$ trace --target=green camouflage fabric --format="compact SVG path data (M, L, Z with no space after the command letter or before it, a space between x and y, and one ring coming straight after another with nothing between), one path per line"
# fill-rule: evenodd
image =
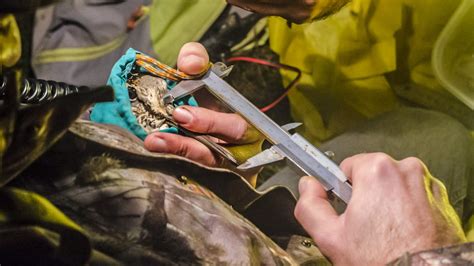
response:
M51 190L51 185L40 182L27 187L41 192L57 206L87 231L94 246L97 250L124 263L132 265L190 264L275 265L290 265L295 263L292 258L246 219L239 215L210 191L191 183L181 183L174 177L159 172L136 168L127 168L118 161L106 156L93 158L84 166L96 169L82 168L75 180L69 177L55 181L55 190ZM39 179L27 178L31 181Z
M2 263L23 264L33 264L39 261L54 265L115 264L123 263L136 265L163 264L208 264L220 262L228 264L249 264L290 265L296 263L287 253L250 222L217 197L213 192L195 183L186 183L183 175L190 177L207 176L209 180L220 177L229 184L223 186L219 193L231 195L227 200L235 203L236 208L243 210L249 201L257 200L261 195L255 191L239 176L229 171L207 168L180 157L147 153L139 139L125 131L112 127L84 121L74 123L66 136L62 137L68 127L92 102L111 98L110 87L60 98L53 101L31 106L16 105L16 83L7 90L8 104L2 103L3 156L2 182L10 184L0 190L0 258ZM232 189L240 194L229 193ZM52 146L51 150L42 156Z
M418 252L413 254L408 253L393 262L392 262L387 265L394 266L399 266L424 265L428 266L433 265L474 265L474 242L469 243L436 249L434 250Z
M208 168L178 156L148 153L143 147L140 140L132 134L117 127L84 121L74 123L65 137L18 180L14 184L29 190L42 194L86 231L97 251L126 264L140 265L159 264L193 264L282 265L297 264L293 258L248 220L235 211L240 210L244 213L254 201L271 199L274 192L277 197L284 195L277 192L283 188L275 188L263 193L258 193L241 177L227 170ZM295 232L299 232L292 219L279 219L286 231L281 231L275 226L266 226L270 232L285 235L293 227ZM284 204L276 208L261 211L273 224L282 211ZM220 185L216 193L200 184ZM289 209L284 211L290 217L294 206L286 204ZM295 202L294 197L288 192L287 196ZM216 195L221 194L227 203Z

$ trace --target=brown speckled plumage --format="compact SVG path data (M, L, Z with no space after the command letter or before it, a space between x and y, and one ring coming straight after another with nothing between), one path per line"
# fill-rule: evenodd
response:
M136 117L138 122L147 133L169 128L167 120L171 119L171 114L174 108L172 105L165 105L162 99L167 90L167 85L166 81L158 77L146 74L137 74L132 74L127 83L132 107L132 111Z

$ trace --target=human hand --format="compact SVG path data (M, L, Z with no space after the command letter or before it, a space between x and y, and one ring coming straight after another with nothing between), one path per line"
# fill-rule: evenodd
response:
M379 153L357 155L347 159L341 163L341 168L353 185L353 195L344 213L338 216L329 203L325 190L317 180L311 177L303 177L299 182L300 197L295 210L295 216L325 255L336 265L383 265L397 258L407 252L415 252L466 241L459 219L449 202L445 187L440 181L431 176L422 162L415 158L408 158L397 162L387 155Z
M182 106L175 109L172 115L174 120L181 126L186 129L196 133L200 133L213 136L216 143L227 145L227 147L234 155L238 161L244 160L260 151L260 147L263 139L259 132L249 125L243 118L236 114L227 113L223 113L200 107ZM144 144L147 149L154 152L167 153L178 155L209 166L218 167L232 168L230 164L225 160L212 152L208 147L195 139L175 134L157 132L149 135L145 140ZM183 46L178 57L178 68L182 71L188 74L199 74L208 67L209 59L208 55L204 47L198 43L188 43ZM256 172L242 173L241 173L251 184L255 185L256 179Z
M226 0L230 4L235 5L247 10L265 15L274 16L280 16L285 18L292 22L298 23L302 23L311 19L323 17L333 13L339 9L349 1L347 0L270 0Z

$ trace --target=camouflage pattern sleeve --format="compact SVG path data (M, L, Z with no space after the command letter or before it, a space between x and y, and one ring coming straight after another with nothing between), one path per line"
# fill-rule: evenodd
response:
M474 265L474 242L471 242L458 245L446 247L441 248L427 251L424 251L412 254L407 253L398 259L388 264L388 265L393 266L423 265Z

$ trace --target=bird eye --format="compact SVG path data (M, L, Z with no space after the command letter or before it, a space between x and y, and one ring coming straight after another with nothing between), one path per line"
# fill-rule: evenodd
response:
M128 92L131 103L132 102L137 100L137 94L135 89L133 88L129 88Z

